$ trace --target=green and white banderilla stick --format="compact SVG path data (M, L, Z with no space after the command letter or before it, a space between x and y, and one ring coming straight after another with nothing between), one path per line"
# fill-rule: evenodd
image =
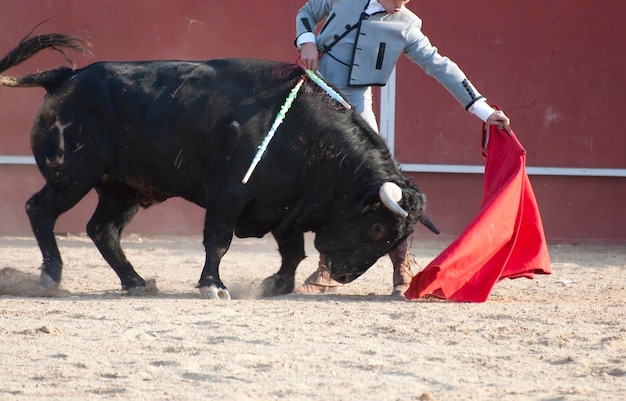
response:
M304 81L304 75L291 91L287 97L285 102L280 109L270 129L261 144L259 145L258 150L253 159L249 168L242 181L243 184L246 184L267 148L276 131L283 121L294 100Z
M278 113L270 129L261 144L259 145L258 150L253 159L249 168L242 181L243 185L247 183L250 177L266 150L277 129L282 123L286 115L297 95L304 81L304 75L291 91L285 101ZM329 96L343 105L347 109L351 109L351 105L338 93L329 86L318 76L312 71L306 68L306 72L310 79L327 92Z

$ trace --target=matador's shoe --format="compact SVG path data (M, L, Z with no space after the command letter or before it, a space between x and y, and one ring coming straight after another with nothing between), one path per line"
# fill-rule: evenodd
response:
M413 275L410 262L411 257L406 239L395 248L388 253L393 265L393 290L391 296L404 298L404 294L409 288Z
M330 270L327 264L325 255L320 253L320 258L318 264L318 269L307 278L302 286L296 287L293 291L293 293L300 294L316 294L332 292L342 285L342 284L330 278Z

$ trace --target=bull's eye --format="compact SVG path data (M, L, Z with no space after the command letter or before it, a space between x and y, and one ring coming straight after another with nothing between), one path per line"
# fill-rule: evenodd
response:
M386 232L385 226L382 224L377 222L377 223L372 224L372 225L369 230L368 235L369 239L373 241L379 241L385 236Z

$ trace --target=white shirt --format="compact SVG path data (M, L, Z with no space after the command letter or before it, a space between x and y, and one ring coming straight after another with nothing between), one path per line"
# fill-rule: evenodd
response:
M375 14L373 13L385 11L383 7L379 4L377 0L370 0L370 2L365 11L368 15Z

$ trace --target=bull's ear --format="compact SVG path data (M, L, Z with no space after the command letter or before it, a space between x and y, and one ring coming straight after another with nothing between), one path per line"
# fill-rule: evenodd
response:
M411 178L404 178L404 185L402 186L403 190L402 189L403 194L401 204L407 210L418 210L420 217L424 212L426 203L426 199L425 195L421 193L419 187L416 186Z
M417 192L414 197L411 198L411 202L410 207L416 210L419 216L421 216L425 214L426 204L427 203L425 195L419 192Z

